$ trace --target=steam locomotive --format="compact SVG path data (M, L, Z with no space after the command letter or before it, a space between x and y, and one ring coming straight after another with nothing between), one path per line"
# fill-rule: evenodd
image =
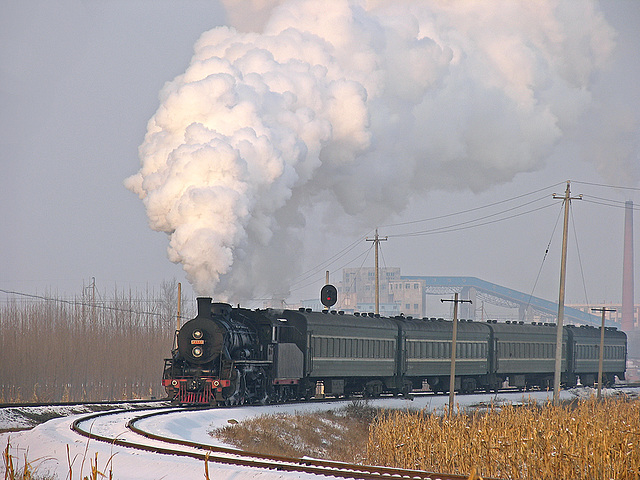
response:
M196 405L238 405L248 403L273 403L312 397L321 388L326 395L335 396L363 395L371 398L384 394L405 395L428 384L432 391L448 392L453 323L440 318L383 317L369 313L348 315L336 310L317 312L307 309L291 310L234 308L224 303L213 303L210 297L197 298L198 315L185 323L177 333L171 359L166 359L162 383L169 397L176 403ZM457 332L455 389L461 392L498 390L507 379L510 385L523 389L552 387L555 366L556 324L459 320ZM583 384L593 386L598 377L600 328L568 325L563 328L561 384L567 387ZM603 385L625 377L627 340L624 332L607 326L604 333Z

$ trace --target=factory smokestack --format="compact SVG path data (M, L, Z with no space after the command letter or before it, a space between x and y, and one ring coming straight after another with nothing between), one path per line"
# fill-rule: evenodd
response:
M624 241L623 264L623 279L622 302L622 317L621 326L622 330L628 333L634 331L634 289L633 246L633 202L628 200L625 204L625 220Z

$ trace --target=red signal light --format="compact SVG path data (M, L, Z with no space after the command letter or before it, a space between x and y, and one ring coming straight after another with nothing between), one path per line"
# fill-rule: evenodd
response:
M336 287L330 284L326 284L328 285L323 286L321 290L321 303L326 307L330 307L334 305L337 301L337 291Z

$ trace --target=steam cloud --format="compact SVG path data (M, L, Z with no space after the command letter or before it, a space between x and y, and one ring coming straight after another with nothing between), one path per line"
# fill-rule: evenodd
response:
M315 204L328 205L334 214L371 226L405 207L412 195L435 189L450 188L478 190L512 179L519 172L539 170L553 147L591 105L590 78L606 61L614 46L614 33L591 1L483 2L306 0L273 2L244 0L242 18L230 11L230 18L254 19L240 26L244 32L231 27L218 27L201 35L188 70L163 87L160 107L150 121L144 142L139 149L141 169L124 183L144 201L152 228L170 235L169 259L182 264L197 293L244 300L261 292L287 294L288 281L297 271L306 212Z

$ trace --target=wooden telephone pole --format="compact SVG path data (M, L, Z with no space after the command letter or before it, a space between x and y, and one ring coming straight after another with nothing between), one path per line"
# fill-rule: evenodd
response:
M378 236L378 230L376 227L374 239L367 238L366 241L373 241L375 248L375 312L373 313L379 314L379 273L378 254L378 250L380 241L385 241L389 239L386 236L382 238Z
M178 290L177 311L177 317L176 315L177 321L177 330L180 330L181 326L181 284L179 281L178 286Z
M568 222L570 201L576 199L582 199L582 195L575 197L571 197L570 192L570 181L567 181L566 190L564 196L560 196L553 194L553 199L563 199L564 203L564 220L560 279L557 327L555 360L554 379L554 393L553 397L555 405L559 403L561 372L562 349L563 329L564 304L565 294L566 268L568 228Z
M599 360L598 383L597 398L601 398L601 391L603 371L604 347L605 316L605 312L615 312L615 309L608 309L604 307L600 308L592 308L591 311L597 311L602 312L600 335Z
M454 401L455 379L455 367L457 343L457 309L458 303L472 303L471 300L458 300L459 293L455 292L453 300L445 299L441 299L441 303L448 302L453 302L454 306L452 332L451 359L450 379L449 398L449 414L453 415Z

